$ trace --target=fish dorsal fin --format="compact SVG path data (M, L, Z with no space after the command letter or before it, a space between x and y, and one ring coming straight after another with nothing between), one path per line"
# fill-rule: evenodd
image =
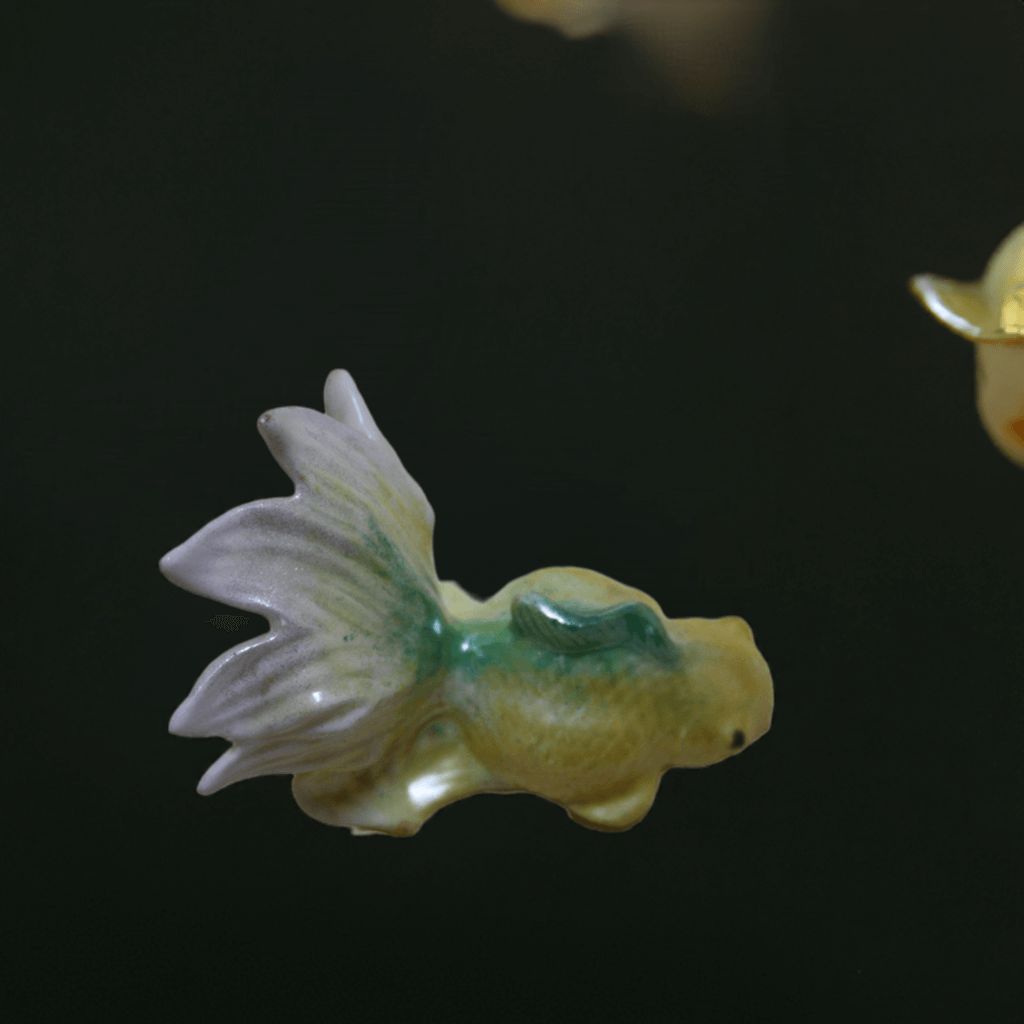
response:
M580 655L615 647L628 647L664 660L674 660L679 651L668 637L661 621L653 610L641 602L629 602L598 611L575 611L534 591L515 596L511 606L512 623L516 632L526 639L563 654Z

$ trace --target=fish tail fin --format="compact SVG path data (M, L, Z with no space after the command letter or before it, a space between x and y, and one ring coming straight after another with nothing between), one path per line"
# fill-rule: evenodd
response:
M277 408L261 416L257 425L272 454L296 485L293 497L265 499L237 507L212 522L160 560L161 572L182 588L268 618L271 631L235 647L210 664L171 719L170 732L185 736L222 736L233 746L207 770L197 789L206 795L242 779L269 774L294 774L325 769L360 771L380 760L399 733L414 727L437 689L445 623L444 601L434 566L432 543L434 514L424 494L377 427L349 373L335 369L325 387L325 414L298 407Z

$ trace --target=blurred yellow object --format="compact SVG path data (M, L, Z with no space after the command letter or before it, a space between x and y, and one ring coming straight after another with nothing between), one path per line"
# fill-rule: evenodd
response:
M553 27L569 38L583 38L607 31L617 31L629 38L645 60L649 60L674 96L688 108L711 114L730 104L757 75L763 54L768 22L777 0L496 0L497 5L515 17Z
M570 38L586 37L605 30L614 23L623 5L622 0L496 0L498 6L515 17L544 24L558 29Z
M981 279L973 282L963 282L928 274L915 276L910 283L911 290L927 309L950 329L976 343L977 403L981 421L995 444L1011 460L1024 468L1024 224L1020 224L1002 243L991 258Z

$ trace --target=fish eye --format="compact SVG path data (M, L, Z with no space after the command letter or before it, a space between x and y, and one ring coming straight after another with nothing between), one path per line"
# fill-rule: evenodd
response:
M744 746L746 741L744 732L738 729L733 732L731 747L734 749L738 749Z

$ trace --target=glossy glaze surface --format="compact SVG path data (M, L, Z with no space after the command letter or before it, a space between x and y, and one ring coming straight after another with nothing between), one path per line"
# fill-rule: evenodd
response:
M977 281L963 282L930 274L917 275L910 282L911 290L923 305L949 329L975 343L977 405L981 421L993 442L1009 459L1024 467L1024 227L1023 223L1003 241L989 261L983 276Z
M203 776L198 790L206 795L242 779L267 774L293 774L293 795L306 814L360 834L413 835L438 808L478 792L531 792L559 804L580 824L606 831L627 830L647 813L666 769L709 765L737 753L768 731L773 711L772 677L747 624L740 618L668 620L651 597L598 573L575 567L544 568L513 581L485 602L472 597L454 582L437 579L432 554L433 513L423 493L385 441L347 371L335 370L326 381L324 414L296 407L272 410L257 421L268 447L297 486L293 497L258 501L229 511L160 560L165 576L189 590L268 617L271 632L233 648L208 667L171 720L171 732L186 736L223 736L233 745Z

